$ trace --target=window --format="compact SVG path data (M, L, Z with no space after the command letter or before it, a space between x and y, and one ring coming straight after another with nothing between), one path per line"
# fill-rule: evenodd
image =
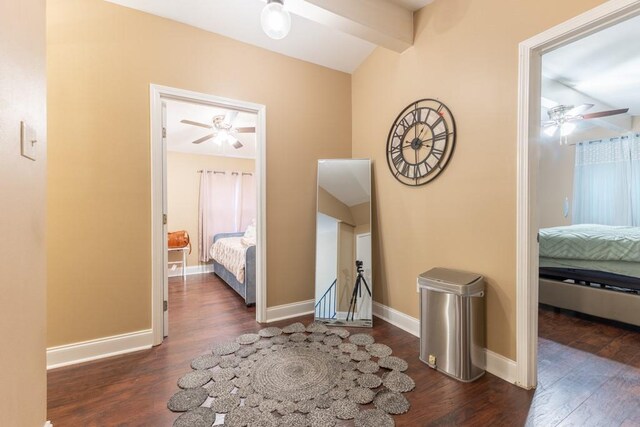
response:
M574 195L573 224L594 224L628 226L640 226L640 134L606 140L585 142L577 144L574 177Z

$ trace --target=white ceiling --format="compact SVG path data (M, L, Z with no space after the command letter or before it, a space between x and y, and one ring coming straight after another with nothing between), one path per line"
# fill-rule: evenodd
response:
M263 0L105 0L110 2L180 22L272 51L340 71L351 73L368 57L375 48L375 44L344 32L292 14L292 26L290 34L282 40L272 40L263 33L260 26L260 14L265 4ZM420 8L434 0L385 0L412 11Z
M318 165L319 171L319 186L323 188L341 202L350 207L370 201L370 164L368 160L351 159L341 160L320 160Z
M408 10L413 11L419 10L434 0L389 0L390 2L398 5Z
M640 115L640 17L636 17L560 48L543 56L543 74L548 77L615 108L630 108L629 115ZM562 100L555 100L563 104Z
M184 119L210 124L215 115L224 115L230 110L212 106L174 100L167 100L167 151L204 155L212 155L230 157L255 158L256 150L256 135L248 133L236 134L237 139L245 146L237 149L225 142L219 143L212 139L198 144L193 144L192 141L212 133L210 129L185 124L180 121ZM243 112L239 112L234 123L234 127L255 127L257 118L255 114Z

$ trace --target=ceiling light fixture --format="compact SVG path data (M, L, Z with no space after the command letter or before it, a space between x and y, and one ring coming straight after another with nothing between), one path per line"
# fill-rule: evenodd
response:
M561 132L561 136L567 136L571 134L576 128L576 124L574 123L566 122L562 124L560 128Z
M291 28L291 17L288 11L284 7L284 0L267 0L267 4L262 11L261 16L261 25L263 30L270 38L278 40L287 36Z

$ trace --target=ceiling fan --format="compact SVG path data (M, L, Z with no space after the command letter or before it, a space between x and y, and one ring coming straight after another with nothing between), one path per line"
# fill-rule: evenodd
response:
M213 133L192 141L193 144L199 144L213 138L218 142L227 141L236 149L243 147L243 144L234 136L239 133L255 133L255 127L237 127L233 126L239 112L237 111L230 111L225 115L217 115L213 117L212 124L208 124L185 119L181 120L182 123L214 130Z
M561 136L565 137L575 130L576 126L576 122L598 118L617 115L627 113L629 108L604 111L586 114L582 114L592 108L595 104L583 104L578 106L568 105L559 105L549 108L547 112L550 120L541 123L544 129L544 133L549 136L553 136L560 129Z

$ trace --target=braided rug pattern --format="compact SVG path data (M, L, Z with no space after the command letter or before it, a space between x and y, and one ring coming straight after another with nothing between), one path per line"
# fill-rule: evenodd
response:
M412 390L416 383L404 372L408 366L406 361L391 355L392 348L376 342L370 334L360 333L352 335L345 328L329 328L320 323L303 324L295 323L284 328L269 327L254 333L243 334L232 341L216 343L209 354L199 356L191 362L192 370L177 380L179 390L168 402L168 409L182 414L175 421L174 426L190 425L209 427L214 424L235 426L260 425L290 425L331 426L342 420L354 420L356 426L394 426L393 415L407 412L411 406L403 394ZM374 404L375 409L367 409L361 405Z

